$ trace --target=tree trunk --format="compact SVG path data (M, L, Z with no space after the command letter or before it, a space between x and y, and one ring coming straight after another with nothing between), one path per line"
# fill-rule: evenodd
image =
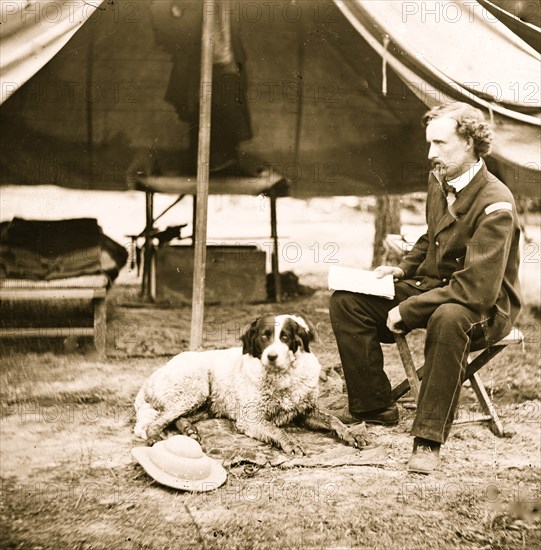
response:
M372 268L385 264L392 265L397 264L399 260L395 254L390 253L385 245L385 239L388 234L400 234L401 230L401 222L400 218L401 204L401 199L399 195L383 195L377 197L375 217L375 229Z

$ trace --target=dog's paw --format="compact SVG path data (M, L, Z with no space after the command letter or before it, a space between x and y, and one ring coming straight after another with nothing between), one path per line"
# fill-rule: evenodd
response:
M175 423L177 429L181 434L189 437L195 440L201 444L201 438L199 433L196 427L192 423L187 420L183 418L179 418Z
M349 432L345 432L341 438L343 442L344 443L348 445L357 448L361 448L359 447L363 446L363 442L355 433L348 431Z
M369 433L365 423L357 425L353 428L348 429L348 432L345 434L344 441L349 445L359 449L372 445L372 439Z
M294 457L301 457L305 455L305 453L303 449L295 442L282 446L283 450L289 455L293 456Z
M151 447L155 443L166 438L165 434L163 432L160 428L156 426L151 425L146 428L146 444Z
M147 433L146 428L136 425L134 428L134 433L135 437L144 441L148 440L147 439Z

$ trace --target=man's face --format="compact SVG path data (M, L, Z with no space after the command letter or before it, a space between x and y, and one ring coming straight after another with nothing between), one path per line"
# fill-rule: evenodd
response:
M441 177L447 177L447 179L452 179L467 171L477 159L473 151L473 144L471 139L466 140L459 136L456 131L457 124L455 120L441 117L433 120L426 126L426 139L429 145L428 157L432 164L434 169L439 172Z

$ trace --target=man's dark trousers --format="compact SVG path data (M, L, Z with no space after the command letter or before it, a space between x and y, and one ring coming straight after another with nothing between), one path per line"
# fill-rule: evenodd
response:
M443 443L447 438L457 409L472 339L476 342L476 348L483 347L489 342L494 342L505 336L488 322L483 322L478 314L461 305L448 303L440 305L427 322L424 371L412 435ZM333 293L330 303L330 316L342 363L348 394L349 408L352 413L360 413L387 407L392 403L391 386L388 378L383 369L383 355L380 343L394 343L393 333L386 328L387 315L390 310L409 297L421 293L414 285L399 281L395 286L395 298L391 300L379 297L340 291Z

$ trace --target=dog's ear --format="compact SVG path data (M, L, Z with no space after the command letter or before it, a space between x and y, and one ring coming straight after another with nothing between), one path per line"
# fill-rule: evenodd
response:
M298 316L292 316L296 322L296 339L302 346L305 352L310 352L309 343L315 341L315 330L312 324L302 317Z
M314 340L313 335L303 327L301 325L297 325L296 335L296 339L302 346L305 352L310 352L309 343Z
M241 336L241 340L243 345L242 353L244 354L248 353L254 357L261 357L261 351L259 348L257 341L257 328L258 319L255 319L249 326Z

